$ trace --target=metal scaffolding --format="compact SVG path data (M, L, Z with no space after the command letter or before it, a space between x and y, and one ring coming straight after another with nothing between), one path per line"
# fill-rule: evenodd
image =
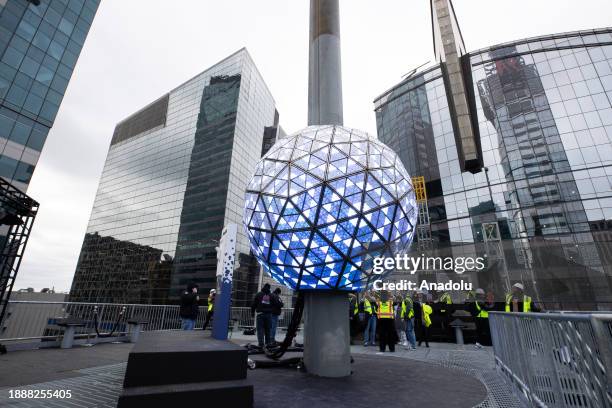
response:
M8 303L31 230L39 206L37 202L2 178L0 177L0 290L0 327L4 318Z
M416 199L418 210L418 222L416 227L417 239L417 247L419 251L424 251L432 249L433 245L432 239L430 218L429 213L427 199L427 195L424 176L418 176L412 178L413 187L415 192Z

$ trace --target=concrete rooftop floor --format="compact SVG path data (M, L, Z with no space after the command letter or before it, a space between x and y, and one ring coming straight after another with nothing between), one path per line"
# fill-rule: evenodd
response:
M128 355L133 345L128 343L113 344L107 343L90 347L78 346L72 349L46 349L10 352L0 356L0 406L18 408L49 407L114 407L121 390ZM475 349L473 345L458 346L453 344L439 343L431 343L431 348L422 347L415 351L409 351L398 345L396 353L378 354L378 347L351 346L352 353L374 355L380 358L409 359L458 370L463 375L474 377L483 383L487 390L487 398L476 407L487 408L508 408L523 407L508 384L496 371L491 348ZM71 389L72 399L32 399L28 400L11 399L8 391L17 389L60 390ZM256 343L256 336L244 336L240 334L234 334L232 340L239 344Z

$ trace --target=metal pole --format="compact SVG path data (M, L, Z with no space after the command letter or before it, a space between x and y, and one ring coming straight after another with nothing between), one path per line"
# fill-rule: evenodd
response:
M339 0L311 0L310 9L309 69L308 125L343 125L343 116L341 65L340 38L339 7Z
M339 0L310 0L309 78L308 125L343 125L343 119L340 42ZM348 312L348 296L346 292L331 292L306 292L305 297L304 340L304 364L307 371L312 374L323 377L344 377L350 375L350 338Z

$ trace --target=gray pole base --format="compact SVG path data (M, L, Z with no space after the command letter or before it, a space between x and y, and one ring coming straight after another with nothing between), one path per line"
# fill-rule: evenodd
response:
M128 340L132 343L137 343L138 341L141 329L141 325L139 324L130 324L130 337L129 335L130 340Z
M341 292L305 292L304 343L304 364L307 371L311 374L322 377L345 377L351 374L350 338L348 308L349 304L348 294Z
M456 342L457 345L464 345L463 328L459 326L456 326L455 328Z
M73 326L66 326L64 332L60 348L64 349L68 349L72 348L74 340L75 331L75 327Z

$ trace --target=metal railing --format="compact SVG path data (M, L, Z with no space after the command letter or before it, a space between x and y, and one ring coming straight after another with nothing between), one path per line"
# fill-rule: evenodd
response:
M142 331L167 330L177 330L181 328L178 305L115 304L105 303L49 302L40 301L9 301L8 313L0 330L0 342L41 339L57 339L63 330L56 323L57 318L72 317L83 319L85 326L77 328L77 334L95 338L96 332L94 310L98 312L98 331L103 332L110 332L115 325L123 308L126 308L116 330L118 335L128 333L127 320L138 319L149 323L142 327ZM254 316L248 307L233 307L231 311L231 320L230 325L233 330L241 330L255 326ZM284 308L279 318L278 329L285 329L291 320L293 309ZM203 327L206 317L207 310L206 306L201 306L196 323L196 329Z
M498 368L517 388L528 404L537 407L612 407L612 314L528 313L512 313L490 312L489 319L496 363Z

